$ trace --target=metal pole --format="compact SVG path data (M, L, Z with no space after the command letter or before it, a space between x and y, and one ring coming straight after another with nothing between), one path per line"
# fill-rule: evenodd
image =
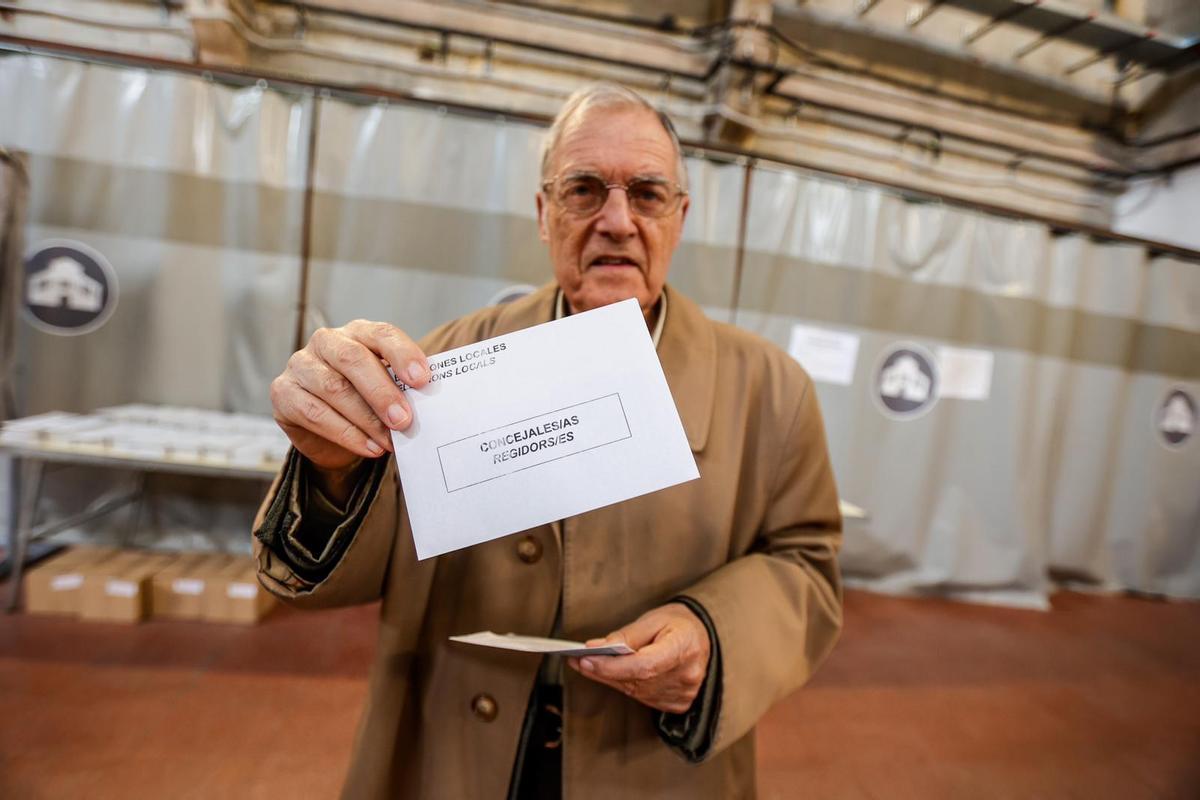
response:
M305 345L312 232L313 183L315 167L321 99L314 93L310 123L301 227L300 256L300 271L297 304L297 316L293 350L300 350Z
M25 155L0 147L0 421L16 416L17 406L15 383L16 341L17 322L24 294L23 253L23 236L29 181Z
M9 579L11 583L9 599L7 606L9 612L15 611L19 603L24 563L38 505L40 500L44 465L40 460L33 458L14 459L13 468L18 476L19 484L16 495L12 501L17 504L14 526L10 532L11 553L9 557L11 566Z
M744 165L743 191L742 191L737 244L731 299L730 324L736 324L738 307L740 302L740 291L742 282L745 252L745 243L748 225L751 182L755 163L753 159L746 159Z

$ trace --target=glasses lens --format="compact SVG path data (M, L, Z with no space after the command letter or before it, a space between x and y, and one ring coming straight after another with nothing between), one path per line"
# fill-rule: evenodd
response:
M662 216L670 213L676 194L669 186L659 181L645 180L638 180L629 185L628 194L631 205L636 212L644 216L655 217Z
M558 198L561 205L568 210L575 213L591 213L603 205L607 192L604 182L596 176L581 175L567 177L560 182L558 192Z

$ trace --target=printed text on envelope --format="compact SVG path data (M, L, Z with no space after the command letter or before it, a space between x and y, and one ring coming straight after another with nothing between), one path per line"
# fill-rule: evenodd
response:
M628 422L619 394L614 393L591 400L546 412L439 446L438 453L447 492L453 492L540 465L565 458L631 438Z

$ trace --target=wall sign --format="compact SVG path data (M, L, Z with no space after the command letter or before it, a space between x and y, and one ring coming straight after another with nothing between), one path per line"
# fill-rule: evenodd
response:
M940 389L940 382L937 361L924 347L908 342L899 342L893 344L886 350L876 370L873 385L873 394L878 405L885 415L902 420L914 419L929 411L937 401Z
M116 308L118 289L116 274L110 263L96 250L80 242L65 240L48 240L37 245L25 258L24 308L27 319L40 330L57 335L81 335L96 330L106 322Z
M852 385L861 337L855 334L810 325L796 324L792 329L788 353L801 364L813 380L838 385Z
M1170 448L1182 447L1195 431L1198 420L1198 406L1195 398L1184 389L1173 389L1166 394L1155 415L1156 428L1164 444Z
M987 400L990 395L995 357L993 352L986 350L941 346L936 353L940 380L939 397L969 400Z

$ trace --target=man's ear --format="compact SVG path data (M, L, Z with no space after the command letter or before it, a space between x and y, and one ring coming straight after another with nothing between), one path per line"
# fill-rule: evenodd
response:
M681 209L681 228L683 222L685 222L687 213L690 205L690 195L685 195L682 200Z
M541 241L548 242L549 238L546 218L547 210L546 198L542 192L538 192L535 196L538 220L539 237Z

